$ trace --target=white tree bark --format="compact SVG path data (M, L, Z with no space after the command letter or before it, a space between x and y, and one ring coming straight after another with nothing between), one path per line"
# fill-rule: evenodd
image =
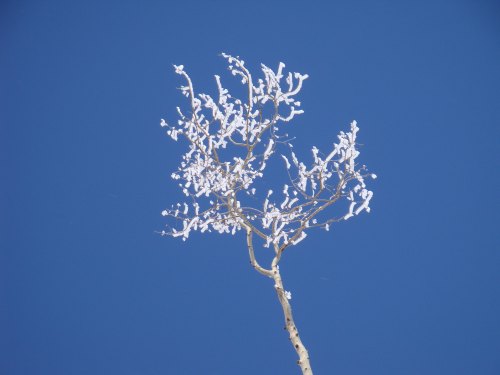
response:
M252 238L253 234L251 227L247 225L247 244L249 252L250 262L254 269L260 273L273 279L275 284L274 285L278 298L283 310L285 323L284 328L288 331L290 340L299 358L297 362L301 369L303 375L311 375L313 374L307 350L301 339L293 318L292 309L284 287L278 265L282 251L277 247L275 247L277 254L274 258L272 264L272 270L269 270L261 266L258 262L255 257Z
M273 266L273 278L275 282L275 287L278 297L278 298L283 310L285 321L285 329L288 331L290 340L299 358L297 362L301 369L303 375L313 375L309 358L308 352L300 337L298 330L294 322L291 306L289 300L286 296L285 291L280 273L278 268Z

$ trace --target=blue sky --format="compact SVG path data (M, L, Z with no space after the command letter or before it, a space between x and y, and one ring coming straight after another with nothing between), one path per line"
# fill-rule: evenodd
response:
M316 231L282 259L284 281L292 293L296 320L316 374L371 375L500 374L500 262L498 224L500 93L500 7L493 1L401 1L263 2L83 1L4 1L0 7L0 174L0 374L29 375L288 374L299 373L272 284L249 266L243 236L193 235L187 242L155 235L166 223L160 212L182 196L169 176L178 164L184 145L171 141L159 126L160 118L175 120L175 107L184 103L171 64L184 64L199 90L214 92L214 73L229 79L220 51L242 56L255 72L261 61L273 67L283 60L289 69L310 74L300 97L306 113L291 124L297 150L305 152L313 145L326 149L354 118L360 126L361 161L380 177L370 185L374 193L372 212L336 226L331 232Z

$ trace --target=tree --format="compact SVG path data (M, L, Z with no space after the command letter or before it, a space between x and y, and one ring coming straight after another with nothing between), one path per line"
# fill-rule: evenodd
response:
M179 117L177 125L173 126L162 120L161 125L167 128L167 134L177 142L180 135L188 141L188 148L178 169L170 176L177 181L187 199L161 213L180 222L182 227L170 227L160 234L187 239L191 231L229 233L244 230L251 265L264 276L271 278L284 314L286 329L299 358L298 362L303 374L312 374L308 352L301 339L293 318L290 302L291 294L284 287L278 263L286 250L302 241L312 228L322 228L328 231L331 225L369 210L369 204L373 193L366 188L365 181L367 177L376 178L375 174L369 174L365 166L360 166L355 162L359 154L356 142L358 128L355 120L351 123L349 132L339 132L338 141L325 156L316 147L312 148L313 161L309 167L298 159L292 150L293 146L288 135L279 133L278 125L286 124L303 112L300 108L301 103L295 99L308 75L288 73L283 84L285 64L280 63L276 72L261 63L263 78L255 81L241 58L222 54L228 63L230 73L240 78L246 92L245 100L236 99L222 86L220 76L215 76L218 92L217 100L206 94L195 94L192 82L182 65L174 66L176 74L182 75L186 82L180 89L190 102L189 112L185 113L177 106ZM257 182L262 181L267 164L279 148L288 155L280 154L289 177L278 202L272 198L273 191L266 188L263 195ZM261 239L263 246L272 249L274 258L269 266L261 266L257 260L254 248L254 237ZM347 201L347 213L328 215L334 204L343 200Z

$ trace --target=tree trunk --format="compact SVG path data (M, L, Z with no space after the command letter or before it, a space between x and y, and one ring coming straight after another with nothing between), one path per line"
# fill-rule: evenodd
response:
M273 278L275 282L275 288L281 305L283 309L285 321L285 328L288 332L292 344L299 357L297 363L300 367L303 375L313 375L309 359L308 351L300 339L299 333L293 319L291 306L287 297L286 296L285 291L279 270L277 267L273 267Z

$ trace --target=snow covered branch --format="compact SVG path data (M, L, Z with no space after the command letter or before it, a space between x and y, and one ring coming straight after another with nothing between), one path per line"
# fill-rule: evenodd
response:
M247 86L247 98L243 100L235 98L223 87L220 76L215 76L218 93L216 100L207 94L196 94L191 80L182 65L174 66L175 72L183 77L186 84L179 89L189 100L189 113L177 108L179 118L176 125L170 125L163 119L160 124L167 128L167 134L176 141L183 136L188 142L188 150L183 156L179 168L172 175L188 200L163 211L164 215L182 219L182 227L168 230L164 234L187 239L192 230L234 233L242 229L244 223L265 240L264 245L278 244L282 252L288 246L298 244L306 235L306 228L321 227L328 230L333 223L350 218L370 209L369 204L373 193L366 188L365 178L377 176L368 173L365 166L358 167L356 160L359 155L356 140L359 129L355 120L351 124L349 132L340 132L337 143L333 143L332 149L323 157L316 147L312 147L313 161L309 166L299 160L291 149L292 143L277 133L277 125L288 122L304 111L296 109L302 104L294 98L300 91L307 75L298 73L284 73L285 64L280 63L276 72L262 63L261 68L263 76L255 82L242 59L223 53L223 57L227 60L231 74L240 78L242 83ZM283 148L281 156L289 173L290 181L284 184L281 202L272 201L268 193L261 204L253 207L244 206L241 199L241 193L256 196L255 181L263 177L268 159L274 156L279 146ZM319 221L316 216L343 197L350 203L347 212L340 216L325 218ZM220 151L229 147L235 148L231 156L223 158L219 156ZM269 104L272 108L266 117L262 108Z

